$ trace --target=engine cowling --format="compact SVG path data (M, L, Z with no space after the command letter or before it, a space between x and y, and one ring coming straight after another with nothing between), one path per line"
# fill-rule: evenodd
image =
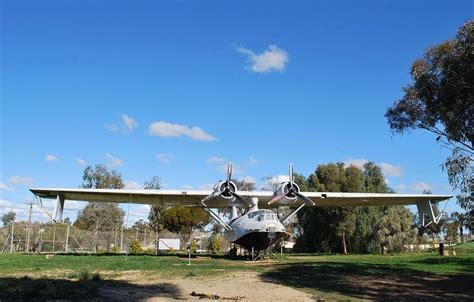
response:
M230 191L235 193L237 191L237 187L234 182L230 181L229 180L228 189L230 190L226 190L227 186L227 182L225 181L220 181L216 183L213 188L214 192L219 193L221 193L220 196L221 197L228 200L235 200L235 197L228 191Z
M290 182L284 182L279 185L274 193L274 196L280 196L284 195L284 197L280 200L289 202L290 201L295 201L298 197L293 193L295 192L299 193L301 191L300 190L299 186L295 183L291 184ZM292 187L293 184L293 190L290 190Z

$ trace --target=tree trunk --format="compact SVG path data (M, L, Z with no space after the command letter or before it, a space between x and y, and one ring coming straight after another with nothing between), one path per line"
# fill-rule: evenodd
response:
M463 232L463 226L462 226L458 229L460 230L461 242L462 243L464 243Z
M343 254L346 255L347 255L347 248L345 234L345 230L343 230L342 233L342 246Z

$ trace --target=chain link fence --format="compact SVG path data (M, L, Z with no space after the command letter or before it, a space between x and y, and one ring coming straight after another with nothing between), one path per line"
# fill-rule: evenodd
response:
M0 252L5 253L11 252L54 253L125 253L128 251L130 244L134 241L138 242L144 253L156 254L157 240L170 239L179 239L176 235L166 231L158 233L148 229L126 228L118 228L112 231L105 232L101 231L86 231L67 224L43 224L35 223L28 227L28 224L20 223L14 223L0 229ZM209 245L209 234L205 233L198 233L191 236L190 242L194 241L195 245L200 252L206 252ZM222 246L222 250L228 249L229 243L223 239ZM181 244L181 249L186 248Z

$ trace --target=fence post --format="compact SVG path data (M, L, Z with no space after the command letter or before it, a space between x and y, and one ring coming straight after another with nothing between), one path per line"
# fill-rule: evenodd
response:
M65 253L68 253L69 247L69 238L70 226L68 223L67 227L66 238L65 249Z
M56 224L53 229L53 238L52 251L54 254L55 250L55 245L56 229Z
M120 250L123 251L123 227L121 227L120 243Z
M13 253L14 247L14 222L12 222L11 225L11 231L10 246L10 253Z

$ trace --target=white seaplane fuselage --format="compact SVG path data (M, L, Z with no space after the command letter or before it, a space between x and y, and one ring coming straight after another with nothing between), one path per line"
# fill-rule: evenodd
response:
M258 209L258 201L253 199L253 204L246 213L240 216L237 215L237 211L235 207L231 207L231 216L229 224L233 230L226 231L226 236L229 241L237 244L249 250L263 250L269 247L275 243L288 238L289 236L284 226L279 220L277 215L274 211L266 209Z

